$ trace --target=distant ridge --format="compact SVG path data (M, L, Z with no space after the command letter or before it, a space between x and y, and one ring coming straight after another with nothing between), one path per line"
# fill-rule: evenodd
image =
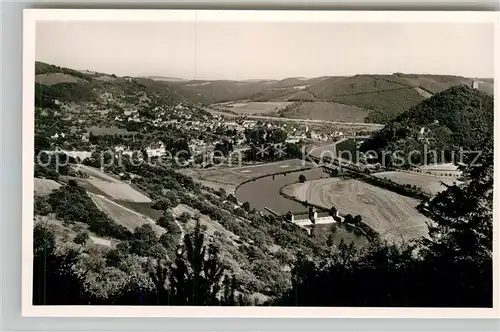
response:
M375 123L387 123L396 116L438 93L455 86L464 85L471 86L474 79L476 81L478 89L493 96L493 79L483 78L470 78L459 76L424 74L396 73L388 75L370 74L361 74L350 76L324 76L312 78L292 77L279 80L259 79L235 80L190 80L167 76L121 77L111 74L98 73L88 70L81 71L52 65L36 61L36 83L53 86L62 83L77 85L84 90L100 81L110 84L123 84L123 81L133 81L158 92L170 100L188 102L196 104L210 104L240 100L249 100L255 102L274 102L295 101L309 103L334 103L363 109L369 112L364 121ZM301 114L294 113L295 116L301 117ZM328 109L322 104L321 109ZM86 95L92 94L91 90Z
M140 78L146 78L158 81L175 82L184 82L189 81L186 79L174 77L160 76L140 76Z

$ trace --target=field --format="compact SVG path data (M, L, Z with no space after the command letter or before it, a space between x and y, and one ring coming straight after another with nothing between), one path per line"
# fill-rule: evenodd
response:
M35 196L41 196L50 194L52 191L60 187L62 185L57 182L53 180L49 179L34 178L34 192Z
M135 228L144 224L148 223L152 225L154 231L159 235L165 233L165 229L156 225L154 220L146 217L145 216L125 207L122 206L102 196L91 193L88 193L94 203L98 208L109 216L113 220L117 223L125 227L131 231L134 231Z
M88 183L97 188L108 196L116 200L138 202L145 202L143 203L151 202L151 199L134 189L128 184L124 183L117 183L109 182L97 179L87 179Z
M150 198L133 188L128 184L97 169L83 165L79 165L77 169L91 176L84 181L98 189L102 193L116 200L143 203L147 203L152 202Z
M235 103L228 106L232 106L231 107L230 111L240 114L260 114L273 112L277 112L282 109L293 103L290 102L243 102L241 103Z
M64 83L87 83L87 81L83 79L69 75L70 74L58 73L48 73L44 74L40 74L35 76L35 82L38 83L49 86L52 85Z
M362 123L368 114L368 111L362 108L353 106L330 102L303 102L289 109L284 110L279 113L284 117L303 119L310 119L331 121L348 122L356 123L357 122Z
M379 233L382 239L392 242L406 241L428 235L428 229L426 223L427 219L416 210L419 200L409 198L354 179L344 180L337 178L329 178L293 184L282 189L284 193L302 201L306 201L329 210L333 205L343 214L360 215L365 223Z
M447 177L442 177L419 174L406 172L392 171L387 172L375 173L374 176L381 178L385 178L393 181L399 184L404 184L415 185L424 191L433 195L434 195L446 189L446 186L442 182L448 185L451 185L455 182L459 182L454 179Z
M234 192L236 186L250 179L261 176L280 172L296 170L303 168L312 166L311 164L305 163L299 159L292 159L273 163L259 164L249 166L233 167L222 167L210 169L187 169L181 170L181 173L190 176L195 180L207 186L215 188L215 189L222 188L229 192Z

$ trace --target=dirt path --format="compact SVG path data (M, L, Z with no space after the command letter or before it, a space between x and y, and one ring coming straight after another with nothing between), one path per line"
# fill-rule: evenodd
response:
M181 231L179 242L178 244L179 246L183 244L184 236L185 238L185 233L184 229L177 219L174 219L174 220L176 224L179 228Z
M416 90L420 95L426 99L427 99L433 96L432 94L426 91L421 88L417 87L415 87L414 90Z

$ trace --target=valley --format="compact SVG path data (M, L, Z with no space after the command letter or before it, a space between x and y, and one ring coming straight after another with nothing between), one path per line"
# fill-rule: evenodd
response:
M487 142L492 134L489 121L492 99L488 93L493 83L485 79L473 89L469 78L450 76L405 74L337 76L241 81L215 80L190 80L159 76L133 77L77 70L36 62L35 107L34 224L37 237L53 231L55 248L75 248L79 254L78 271L92 271L82 277L84 292L93 303L136 303L129 296L138 284L159 303L169 300L165 285L192 277L182 264L220 267L212 303L237 303L241 305L273 305L289 296L301 259L313 265L322 264L326 256L361 264L374 252L386 258L422 240L431 241L439 202L452 186L456 192L469 183L470 175L448 157L459 143L471 148L481 141ZM424 145L447 152L432 165L424 164L423 159L408 157L403 165L396 165L393 150L421 152ZM177 304L192 301L176 297ZM469 127L459 127L458 117Z

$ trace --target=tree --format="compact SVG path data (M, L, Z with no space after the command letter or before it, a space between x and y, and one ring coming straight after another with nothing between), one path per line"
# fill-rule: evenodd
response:
M171 204L170 208L171 207L176 207L179 203L179 201L176 194L177 193L172 190L163 190L163 195Z
M211 244L208 247L204 245L204 235L200 223L197 222L194 232L185 236L184 241L184 246L179 252L176 258L173 270L170 276L170 282L169 297L171 301L177 305L216 305L220 303L218 295L221 290L221 283L224 272L224 267L220 259L218 249Z
M493 217L493 149L486 147L486 150L482 152L477 166L464 168L464 176L472 179L465 185L454 185L448 186L447 190L440 193L430 201L425 209L428 216L434 220L437 224L429 225L432 238L431 250L433 255L446 256L452 255L450 259L454 259L458 256L478 262L483 261L488 261L492 260L493 227L492 223Z
M191 220L192 216L188 212L184 212L179 216L179 220L180 222L185 224L186 223L190 220Z
M171 201L167 198L163 197L154 201L154 202L151 207L154 209L159 210L166 210L172 207L173 207L173 205Z
M78 234L74 237L73 242L77 244L84 245L86 244L90 237L89 236L88 232L84 231L80 231L82 232L76 233Z
M238 283L234 275L230 277L229 275L225 275L222 284L223 282L223 295L222 304L228 306L233 306L237 304L237 298L235 292L237 291L238 287Z
M233 203L236 204L238 203L236 198L233 194L229 194L227 197L227 199L228 201Z
M329 233L328 236L326 243L329 247L333 246L334 242L334 235L331 233Z
M217 194L222 198L220 199L225 199L227 198L227 194L224 188L219 188L219 191L218 189Z
M332 206L330 210L330 215L333 217L337 215L338 211L335 206Z
M38 305L65 305L76 304L83 305L87 304L87 295L84 289L84 276L76 268L76 264L79 258L79 252L75 250L71 249L62 252L56 253L55 235L52 227L44 223L37 223L34 228L33 247L33 304Z
M287 137L287 132L284 130L280 128L274 128L268 132L268 137L267 141L272 144L280 144L285 142Z
M35 134L34 141L34 148L35 156L38 156L41 151L50 150L51 147L49 138L47 136L40 134Z
M175 218L172 213L171 211L165 211L163 215L163 216L158 219L157 224L165 229L168 233L173 234L181 233L180 232L179 228L175 222Z
M223 139L222 142L217 143L215 146L214 152L215 151L220 153L225 157L227 157L233 150L233 144L230 140L226 139Z
M249 202L245 202L242 204L242 208L247 212L249 212L251 207L250 206Z
M52 212L52 208L49 202L48 197L44 196L36 196L34 202L34 214L37 215L43 215L41 216L47 215Z
M356 225L359 225L362 221L362 217L359 215L357 215L353 217L351 222Z
M288 158L296 158L301 159L305 156L303 156L303 152L301 148L301 145L297 143L285 143L285 149Z
M145 257L153 255L155 247L159 242L157 237L150 224L144 224L136 228L133 235L133 238L130 243L131 245L131 251L136 254L140 256L145 256Z
M306 179L305 175L301 174L300 174L299 178L299 182L303 183L307 180Z

